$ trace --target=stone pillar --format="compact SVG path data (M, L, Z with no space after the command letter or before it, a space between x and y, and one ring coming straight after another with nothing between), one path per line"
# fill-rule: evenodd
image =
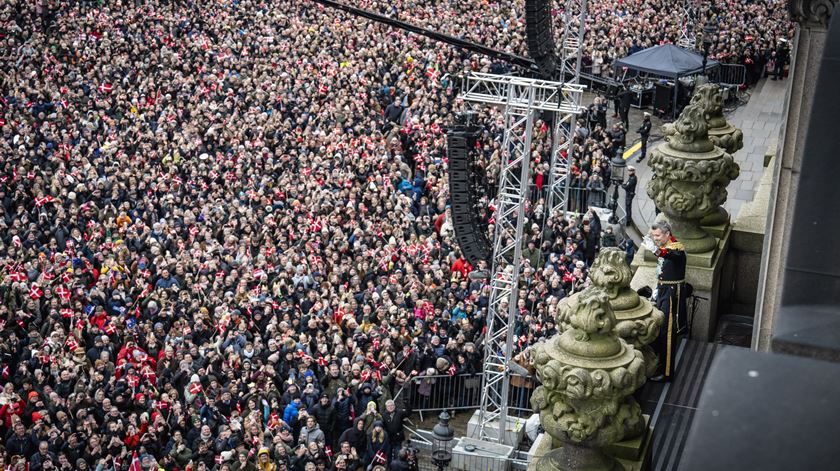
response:
M619 337L615 331L616 321L607 291L593 286L563 300L559 306L558 325L569 325L568 330L535 347L535 366L541 385L535 390L531 401L547 434L552 437L551 450L536 461L533 468L538 471L569 471L586 470L599 471L628 469L606 450L609 446L633 437L640 437L647 427L640 408L631 394L645 383L645 367L642 353Z
M825 46L829 21L838 0L788 0L792 18L799 24L793 46L785 108L785 120L774 165L773 190L770 200L767 229L764 240L764 254L760 273L752 345L755 350L768 351L776 312L780 306L783 281L783 265L788 249L791 231L793 206L798 188L802 159L819 68Z
M726 188L732 179L738 177L740 169L732 156L723 149L714 145L710 137L707 110L715 106L704 102L715 97L710 87L706 96L702 95L685 108L677 121L668 131L668 141L655 148L649 161L655 175L647 185L648 194L662 211L661 215L671 223L675 237L685 246L687 258L686 282L692 285L694 294L700 298L691 325L691 338L705 342L712 338L717 319L717 309L721 272L729 238L728 214L723 213L724 222L721 226L703 227L701 220L710 215L720 217L718 210L727 198ZM637 253L632 266L638 268L630 285L634 290L645 286L656 288L656 257L644 248ZM737 130L725 128L731 134L738 135Z
M743 148L743 134L741 130L735 127L726 120L723 114L723 106L724 98L719 86L711 84L704 84L695 89L691 102L699 104L702 108L708 127L708 136L714 145L721 148L731 155ZM721 206L717 206L701 219L701 225L716 237L721 238L726 231L726 226L730 221L730 214ZM739 176L739 169L735 167L729 167L729 172L724 179L712 183L716 186L716 192L726 195L726 186Z
M600 251L590 270L590 277L594 286L604 289L609 295L611 307L616 317L615 330L618 336L642 352L645 362L647 378L651 377L658 366L658 357L650 345L656 339L664 319L664 314L647 299L642 299L630 286L633 274L625 259L625 251L615 248L605 248ZM564 331L571 326L559 325L560 330Z

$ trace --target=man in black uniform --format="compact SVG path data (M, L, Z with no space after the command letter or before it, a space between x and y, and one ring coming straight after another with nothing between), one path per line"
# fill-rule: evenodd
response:
M643 122L641 126L638 130L641 140L641 154L637 162L642 162L646 158L647 148L647 144L650 134L652 126L650 118L650 113L645 112Z
M619 111L622 122L625 130L629 130L629 112L632 101L633 93L624 85L620 94L620 106Z
M651 228L650 234L644 238L643 245L658 257L657 274L657 287L653 295L656 305L665 315L665 319L660 329L659 335L652 345L659 357L659 363L655 376L651 379L655 381L669 381L674 373L677 334L685 323L685 308L686 294L685 287L686 255L684 246L673 236L670 224L666 222L657 222Z
M637 178L635 173L635 169L632 165L627 167L629 175L626 182L622 183L622 187L625 191L625 210L626 214L625 225L630 225L632 222L632 202L635 194L637 183Z

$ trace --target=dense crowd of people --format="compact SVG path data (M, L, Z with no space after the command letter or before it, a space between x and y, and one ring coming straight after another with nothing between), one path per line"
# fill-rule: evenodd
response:
M424 376L480 373L489 297L487 280L468 276L473 269L456 248L448 199L444 127L461 107L448 74L505 67L433 41L332 11L309 1L131 2L13 1L0 4L0 266L0 377L0 425L5 434L0 459L3 469L141 469L302 470L410 469L414 457L403 445L403 421L410 409L399 390ZM586 270L600 246L616 243L590 214L569 220L544 210L551 125L539 121L533 159L534 199L527 207L516 353L527 369L528 344L556 332L551 319L559 299L587 285ZM579 127L575 175L602 174L624 135L603 123ZM494 186L501 160L502 122L497 110L485 109L478 117L487 125L474 153L489 188ZM492 225L494 214L490 193L479 216Z
M659 44L677 44L686 39L699 50L703 49L701 34L708 21L716 26L718 33L710 40L709 57L722 62L746 65L749 83L753 84L767 72L780 77L789 58L788 41L793 38L793 24L789 20L785 2L780 0L730 0L723 2L705 1L676 3L665 0L600 0L587 2L586 31L584 42L583 65L586 70L596 75L613 76L612 64L615 60ZM527 56L524 0L509 2L437 2L429 0L341 0L345 3L508 52ZM555 1L553 11L555 32L563 31L564 1Z

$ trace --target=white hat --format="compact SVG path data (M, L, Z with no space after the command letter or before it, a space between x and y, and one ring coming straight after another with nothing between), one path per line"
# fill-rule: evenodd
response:
M634 172L636 170L635 167L631 166L629 166L627 167L628 171Z

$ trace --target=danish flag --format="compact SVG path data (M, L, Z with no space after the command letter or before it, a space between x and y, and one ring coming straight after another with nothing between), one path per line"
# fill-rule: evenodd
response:
M56 294L58 294L61 299L64 300L69 300L71 297L71 291L65 287L63 286L59 286L59 287L55 289Z
M170 405L166 402L162 401L155 401L153 404L153 408L159 409L162 410L168 410Z
M450 376L454 376L456 371L456 369L454 365L451 365L448 371L449 375Z
M44 292L36 285L34 283L30 289L29 295L31 299L35 300L39 299L43 296Z
M139 384L139 377L135 375L131 375L127 377L127 382L128 386L132 388L136 388Z
M73 310L69 308L64 308L60 310L60 314L62 318L72 318L74 314Z
M103 82L98 88L98 90L102 93L109 93L112 91L113 87L111 83Z
M10 279L14 282L22 282L26 280L27 278L26 274L22 272L18 271L14 272L9 275Z
M194 383L190 385L189 391L190 393L195 395L200 393L204 390L203 389L202 385L199 383Z
M142 469L140 461L136 449L133 453L132 461L130 466L129 471L142 471Z
M322 225L319 219L317 218L311 218L310 221L310 232L320 232L322 229Z
M387 463L387 455L381 450L380 450L376 452L373 462L379 462L385 464Z

